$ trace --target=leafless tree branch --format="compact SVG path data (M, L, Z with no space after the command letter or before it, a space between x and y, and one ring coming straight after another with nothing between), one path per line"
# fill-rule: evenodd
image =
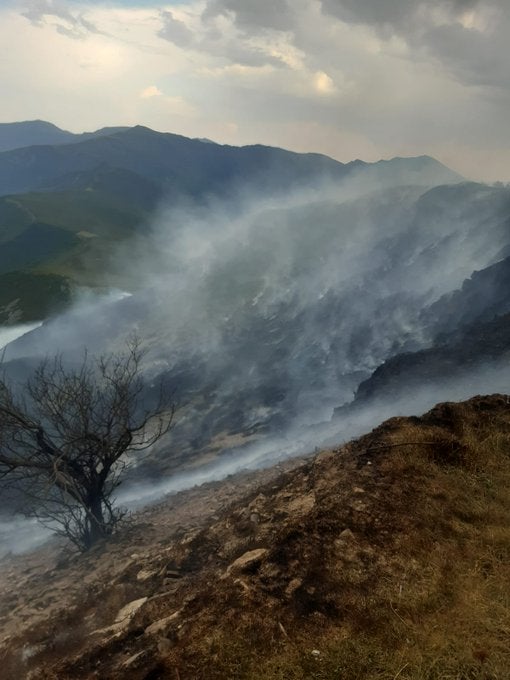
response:
M0 378L0 478L23 489L30 512L44 524L68 538L82 550L87 550L98 540L111 534L125 513L114 505L113 492L120 482L119 478L127 465L127 454L148 449L168 432L174 419L175 406L162 388L156 403L149 409L144 403L144 383L140 366L143 356L138 340L130 339L125 353L104 355L94 359L85 354L81 365L70 369L60 356L42 361L24 386L23 397L18 397L14 388L4 378Z

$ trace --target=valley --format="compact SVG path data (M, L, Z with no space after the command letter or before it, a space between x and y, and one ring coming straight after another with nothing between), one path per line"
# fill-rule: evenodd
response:
M508 628L507 577L508 386L510 379L510 187L468 181L428 156L343 164L318 154L299 154L264 146L231 147L138 127L106 129L77 137L40 123L12 131L37 144L0 151L0 316L4 379L17 399L44 361L58 355L63 371L80 371L84 356L120 359L129 337L136 337L143 356L140 413L156 404L159 391L172 395L175 419L169 432L142 456L130 451L114 502L131 513L110 538L80 556L46 530L23 518L25 495L6 485L0 500L2 595L0 652L7 680L197 678L239 678L297 679L368 678L504 680L509 661L504 640Z

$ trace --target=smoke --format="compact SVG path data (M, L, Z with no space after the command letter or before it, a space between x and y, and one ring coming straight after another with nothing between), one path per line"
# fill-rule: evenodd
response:
M369 431L390 417L420 415L429 410L438 402L464 400L476 394L507 393L510 382L510 367L505 363L481 367L466 376L429 387L416 388L399 399L378 401L357 410L347 417L340 417L311 428L294 425L284 435L271 437L240 449L233 448L217 460L204 464L193 470L178 471L157 481L148 481L144 479L131 479L115 500L118 504L133 511L159 501L166 496L210 482L217 481L242 471L255 470L272 466L291 457L308 454L320 448L337 447ZM0 522L0 559L9 554L22 554L40 547L51 537L51 530L42 527L34 520L5 516Z
M14 336L6 346L4 360L7 362L15 359L40 358L58 353L62 353L69 357L82 357L85 349L99 350L102 345L108 344L108 338L113 338L121 331L127 334L134 321L124 310L123 302L132 296L130 292L113 289L105 293L99 293L86 289L81 289L75 293L73 307L63 314L32 326L19 326L4 328L6 336L11 332ZM37 328L37 333L29 332Z
M313 403L325 418L329 408L348 398L361 379L393 353L421 348L432 341L434 328L422 322L422 311L444 294L459 287L474 270L483 268L497 260L506 230L501 218L503 197L493 190L476 184L429 191L419 187L402 187L373 192L369 186L361 197L359 184L353 199L344 188L336 198L330 190L290 195L271 204L258 197L232 203L162 210L154 226L152 239L137 248L137 276L142 276L148 300L143 325L154 358L168 362L168 367L192 363L203 371L201 382L208 381L222 397L259 390L265 393L255 408L273 406L271 399L279 401L294 417L307 418Z
M430 189L414 185L379 189L357 177L354 183L291 193L279 198L238 194L231 200L163 207L155 217L151 233L119 250L111 266L134 295L117 301L114 296L81 302L70 312L7 347L6 360L62 351L69 356L81 356L85 345L90 352L117 351L133 329L143 340L151 373L165 373L169 383L176 382L180 399L190 405L189 413L199 421L219 416L226 430L255 427L259 423L282 430L295 420L311 423L328 418L334 407L350 399L361 381L392 354L423 348L432 342L436 328L422 313L443 295L459 287L472 272L496 262L505 243L506 229L503 217L509 191L475 184L452 185ZM201 395L208 394L208 403L196 408ZM243 415L227 414L237 404ZM201 443L214 432L208 426ZM195 429L200 432L204 422L195 423Z
M42 322L25 324L12 326L0 327L0 349L2 349L15 340L20 337L41 326Z
M186 470L156 483L143 481L131 483L119 496L119 502L133 509L158 500L165 495L172 494L207 482L216 481L241 471L254 470L272 466L291 457L307 454L320 448L336 447L366 433L388 418L400 416L418 416L428 411L439 402L464 400L478 394L507 393L510 382L510 368L505 361L477 366L467 373L431 386L404 387L399 398L390 401L383 398L361 406L350 413L310 427L295 423L281 437L274 437L237 449L232 449L218 460L201 466L196 470Z
M7 346L6 361L32 359L59 351L71 359L82 355L85 345L91 353L121 350L126 337L135 330L147 351L146 368L149 379L162 374L181 404L171 441L153 453L152 460L135 468L119 501L131 505L152 501L166 493L230 474L238 469L268 465L283 457L304 453L325 442L344 441L392 415L419 413L441 400L467 397L479 391L494 392L504 375L489 369L475 378L417 391L386 406L380 403L342 420L331 420L335 408L351 399L359 384L380 364L397 352L417 350L432 344L438 325L425 312L444 295L460 287L466 278L500 259L507 244L508 189L467 183L433 188L418 186L379 187L358 177L353 184L331 185L269 198L244 192L227 201L161 206L148 233L118 250L110 265L129 293L79 301L73 309ZM253 440L240 447L222 444L232 433ZM142 474L161 480L143 482Z
M0 559L9 554L21 554L35 549L41 546L52 536L50 531L42 527L34 520L29 520L21 516L6 516L0 518Z

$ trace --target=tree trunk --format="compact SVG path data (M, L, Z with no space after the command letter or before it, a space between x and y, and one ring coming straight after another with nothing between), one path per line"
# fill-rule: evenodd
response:
M88 515L88 519L87 523L88 527L87 548L89 548L106 535L104 523L104 518L101 497L99 496L92 499L88 508L87 507Z

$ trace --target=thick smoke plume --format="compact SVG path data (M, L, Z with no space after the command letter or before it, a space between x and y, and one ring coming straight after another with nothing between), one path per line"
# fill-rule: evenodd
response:
M471 385L445 383L440 389L422 390L414 401L408 399L353 416L347 421L330 421L335 407L351 399L360 382L391 355L428 346L446 322L426 313L438 299L461 287L467 277L504 257L506 245L509 190L467 183L433 188L409 186L380 189L358 179L355 185L293 193L277 199L243 195L228 201L160 207L148 235L120 249L111 264L132 296L88 301L7 346L5 361L18 369L20 362L60 350L71 360L79 358L85 344L90 352L120 350L128 334L136 331L147 350L146 368L149 379L160 374L175 391L182 410L172 444L155 453L158 475L196 460L201 453L230 450L229 455L191 475L187 472L157 486L134 479L123 500L131 503L230 472L241 466L269 464L280 456L302 453L326 441L349 439L386 416L423 411L438 400L466 397L483 387L490 392L496 374L478 376ZM138 475L150 475L155 470L145 463L138 468ZM231 443L236 435L242 445Z

